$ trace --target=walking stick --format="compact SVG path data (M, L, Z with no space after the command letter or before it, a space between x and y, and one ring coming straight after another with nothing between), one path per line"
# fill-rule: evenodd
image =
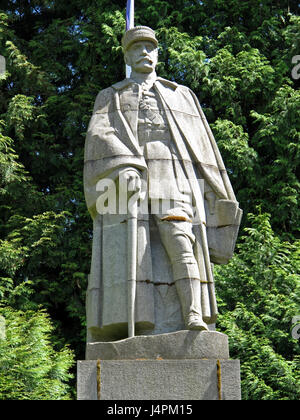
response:
M135 337L135 309L136 287L137 247L137 219L138 205L136 195L132 196L128 203L127 234L127 241L128 247L127 251L128 255L128 337Z

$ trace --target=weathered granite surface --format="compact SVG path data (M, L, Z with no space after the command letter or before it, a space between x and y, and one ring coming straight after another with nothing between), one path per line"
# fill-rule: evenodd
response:
M241 400L241 395L239 373L239 360L205 360L201 359L187 360L122 360L82 361L78 362L78 375L79 385L77 391L77 400L180 400Z
M86 353L86 361L78 361L77 376L78 381L77 396L79 400L217 400L241 400L239 360L229 360L228 337L224 334L218 332L194 331L183 330L178 332L149 336L138 336L114 342L88 343Z
M147 336L140 336L112 342L108 342L88 343L86 347L86 360L134 360L138 358L153 359L204 359L229 359L228 338L225 334L219 332L193 331L184 330L179 332Z

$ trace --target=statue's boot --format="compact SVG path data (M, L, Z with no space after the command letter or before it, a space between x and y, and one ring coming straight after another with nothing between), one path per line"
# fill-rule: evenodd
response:
M201 287L199 279L188 279L182 279L175 282L177 291L181 305L182 309L183 316L186 328L190 330L209 330L207 324L203 321L202 317L201 302Z

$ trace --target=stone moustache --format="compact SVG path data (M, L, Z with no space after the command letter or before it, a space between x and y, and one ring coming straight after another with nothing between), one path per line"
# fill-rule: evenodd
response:
M93 243L91 269L87 294L87 343L119 340L127 337L129 329L132 335L152 335L183 330L209 330L208 325L215 323L218 314L213 279L212 263L226 264L232 256L242 214L235 196L217 145L200 105L194 93L188 88L158 77L155 70L158 58L157 39L153 30L143 26L128 30L122 40L125 61L132 69L131 77L115 84L99 93L96 99L86 138L84 172L84 184L86 203L93 220ZM131 210L126 214L119 212L100 214L97 210L97 201L100 195L99 182L109 179L115 183L117 196L121 194L120 185L128 185L128 190L142 198L142 186L146 185L148 205L156 201L158 212ZM193 223L196 212L200 222Z

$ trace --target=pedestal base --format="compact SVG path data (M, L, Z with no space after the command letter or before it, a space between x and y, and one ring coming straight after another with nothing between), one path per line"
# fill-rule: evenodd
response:
M240 368L238 360L229 360L227 335L214 332L181 331L174 333L164 334L156 336L142 336L109 343L95 343L87 345L87 361L78 361L77 370L77 400L83 400L237 400L241 400L240 379Z

